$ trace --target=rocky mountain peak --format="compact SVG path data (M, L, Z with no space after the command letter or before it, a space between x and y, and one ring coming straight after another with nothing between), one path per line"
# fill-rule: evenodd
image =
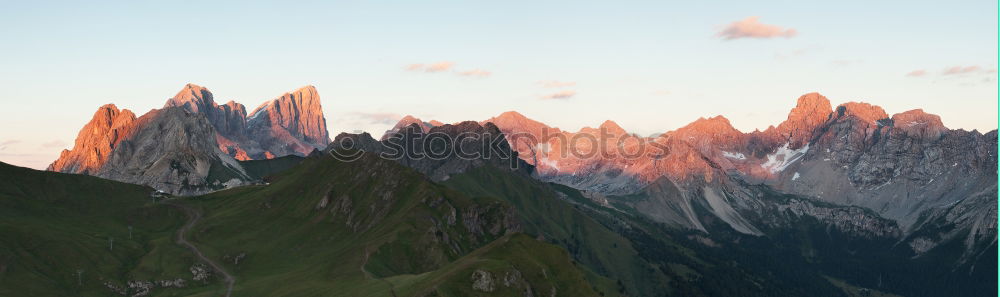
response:
M861 102L848 102L838 106L837 108L838 116L842 116L846 115L855 117L867 123L874 124L879 120L889 118L888 114L880 107L872 104Z
M225 106L232 110L242 110L243 115L244 114L246 113L245 106L232 100L231 100L226 103L222 106Z
M717 135L740 134L740 132L732 126L729 120L723 116L718 115L714 117L706 118L702 117L687 125L677 130L677 133L707 135Z
M401 118L399 122L401 123L405 122L410 123L417 123L422 122L420 119L415 117L411 115L406 115L402 118Z
M441 125L436 125L429 122L424 122L418 118L414 117L411 115L406 115L397 122L394 127L384 133L381 140L385 140L389 137L412 125L416 125L420 128L422 132L426 133L433 127Z
M539 142L546 142L549 137L562 133L560 129L551 127L543 123L530 119L519 113L514 111L508 111L484 121L480 122L484 126L489 123L494 125L509 137L514 135L523 134L531 135L531 137L519 137L510 143L521 153L525 150L530 150Z
M498 168L530 174L533 168L519 158L517 152L512 149L497 126L491 123L480 124L474 121L465 121L457 123L431 127L428 132L417 128L421 124L415 123L402 127L403 132L394 134L382 141L376 141L368 133L356 134L340 133L328 149L333 150L343 147L351 147L378 154L385 158L391 159L425 174L433 180L438 181L447 180L451 174L461 173L473 168L489 164ZM422 137L428 133L439 135L446 135L450 137ZM339 142L349 140L353 143L348 145ZM466 138L471 135L478 135L478 138ZM464 157L460 154L467 154L474 157Z
M777 128L782 134L798 134L807 133L827 120L831 112L833 111L829 100L825 96L814 92L802 95L798 98L796 106L791 110L786 120L780 124Z
M791 110L787 120L792 121L807 121L814 118L827 116L832 110L830 101L824 96L815 92L802 95L798 98L796 106Z
M620 135L627 134L626 130L624 129L619 125L615 122L611 120L606 120L606 121L602 123L599 127L599 129L603 130L615 135Z
M258 139L264 150L280 155L294 154L301 155L307 155L313 150L319 148L325 148L330 141L318 91L312 85L303 87L262 104L251 113L247 119L248 133Z
M173 97L169 99L164 106L163 108L177 106L183 107L189 111L194 112L206 112L210 109L214 109L215 103L212 93L208 89L201 86L190 83L188 83Z
M598 136L618 136L627 134L627 132L616 123L610 120L607 120L597 127L599 128L585 127L581 128L577 133L584 133L593 135Z
M89 122L78 133L73 149L69 150L63 150L59 158L49 165L48 170L61 172L90 174L96 172L105 161L117 145L132 134L136 117L134 113L127 109L120 110L113 104L107 104L98 108Z
M197 194L241 184L250 179L235 159L218 149L215 129L203 113L192 113L180 107L168 107L152 111L135 120L136 124L132 135L120 143L118 147L111 152L106 161L94 175L109 179L149 186L175 194Z
M500 127L512 127L516 126L521 127L530 127L534 128L543 127L548 127L548 126L540 122L531 119L515 111L507 111L495 117L489 119L483 122L490 122L495 124Z
M503 113L493 118L496 119L517 120L528 120L528 118L522 114L516 111L508 111Z
M915 135L924 138L935 138L948 131L938 115L931 114L924 112L921 108L895 114L891 117L894 127L902 130L911 135Z

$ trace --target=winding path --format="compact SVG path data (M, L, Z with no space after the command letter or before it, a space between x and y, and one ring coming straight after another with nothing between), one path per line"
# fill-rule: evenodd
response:
M188 205L180 204L173 200L169 200L164 203L182 210L189 218L188 222L181 228L177 231L177 243L186 247L192 251L195 255L203 261L209 264L215 271L223 276L223 280L226 286L226 290L225 297L230 297L235 283L235 278L223 269L223 267L206 256L193 244L189 242L185 236L188 231L201 219L202 213L198 210Z

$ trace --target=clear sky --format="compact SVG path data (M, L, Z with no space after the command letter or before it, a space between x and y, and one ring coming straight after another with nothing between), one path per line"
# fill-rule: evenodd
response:
M404 114L447 122L485 119L511 109L554 126L571 130L613 119L630 132L648 134L672 130L703 116L725 115L742 132L765 128L783 120L799 95L817 90L836 104L861 100L882 106L891 114L917 108L941 115L946 127L983 131L997 129L997 1L894 1L318 1L314 2L180 1L0 1L0 126L0 161L42 169L68 147L99 105L112 103L140 114L159 107L189 81L209 88L220 102L235 100L250 108L306 84L319 89L331 134L362 129L378 136Z

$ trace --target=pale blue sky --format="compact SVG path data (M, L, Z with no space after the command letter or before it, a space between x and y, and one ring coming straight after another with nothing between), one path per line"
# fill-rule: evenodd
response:
M997 1L790 1L750 3L746 1L353 1L279 2L123 1L117 2L3 1L0 5L0 88L4 105L0 112L0 161L42 169L68 147L99 105L111 102L140 114L160 106L187 82L210 88L220 102L235 100L252 108L264 101L309 83L318 87L332 134L363 129L379 136L390 124L373 116L408 114L447 122L484 119L514 109L530 117L571 131L612 118L629 131L648 134L673 130L702 116L725 115L740 130L762 129L783 120L799 95L817 90L836 103L864 101L882 106L891 114L919 107L940 115L949 128L989 130L997 128ZM795 37L722 39L715 35L727 25L755 15L761 23L797 30ZM455 62L449 71L434 73L406 71L407 64ZM491 72L486 78L464 77L453 73L477 69ZM574 82L573 87L543 88L537 81ZM562 91L576 92L571 98L544 100L540 97ZM945 68L970 67L968 73L945 75ZM927 73L916 78L905 75L918 69Z

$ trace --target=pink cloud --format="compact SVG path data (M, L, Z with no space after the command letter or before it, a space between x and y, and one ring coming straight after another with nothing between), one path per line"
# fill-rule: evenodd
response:
M946 68L942 73L944 75L956 75L972 73L978 72L982 70L982 68L978 66L954 66Z
M439 72L446 71L452 68L454 64L453 62L449 62L445 61L443 62L439 62L431 64L425 67L425 71L428 72Z
M549 81L539 81L536 83L545 88L557 88L574 86L577 84L574 82L567 82L551 80Z
M775 25L765 24L758 22L759 17L755 16L750 16L745 19L731 23L721 30L716 36L725 40L732 40L742 38L752 38L767 39L777 37L791 38L797 35L797 30L790 28L785 28Z
M541 99L567 99L571 98L576 95L576 92L571 90L563 90L565 91L561 91L546 95L541 97Z
M480 69L474 69L472 70L457 72L458 75L470 77L475 77L484 78L490 76L492 73L489 71L484 70Z
M454 66L455 62L446 61L442 61L429 64L412 64L405 67L404 69L408 71L421 71L431 73L437 72L441 72L449 70Z
M921 69L917 70L915 70L910 72L905 75L908 77L919 77L924 76L928 73L925 70Z

